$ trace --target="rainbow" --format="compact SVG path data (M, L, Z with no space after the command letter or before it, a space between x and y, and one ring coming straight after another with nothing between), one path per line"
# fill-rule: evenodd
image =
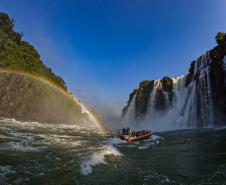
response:
M96 128L103 133L105 132L105 130L102 125L100 120L94 113L90 111L91 110L75 96L71 93L72 92L67 91L61 87L52 82L45 78L35 74L31 74L27 72L14 70L10 69L6 69L0 68L0 72L12 73L26 76L32 78L36 80L38 80L46 84L52 88L53 88L61 93L65 96L70 98L81 107L82 113L86 113L88 116L91 122L94 123Z

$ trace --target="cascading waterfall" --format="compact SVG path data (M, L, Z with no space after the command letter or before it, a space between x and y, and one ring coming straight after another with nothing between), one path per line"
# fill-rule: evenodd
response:
M207 127L212 125L214 120L213 113L213 103L211 86L210 79L210 66L211 60L209 56L209 55L208 51L206 54L202 56L201 61L201 70L199 79L203 88L202 92L200 87L199 90L199 94L201 94L200 101L201 99L201 105L200 107L202 117L203 115L202 121L204 125L204 127Z
M205 127L209 127L213 126L214 120L214 113L212 93L210 75L210 68L211 60L209 52L200 57L195 61L194 66L193 76L190 84L186 85L186 80L188 75L183 76L176 78L171 78L173 84L172 87L172 91L168 92L163 89L163 80L155 80L149 99L147 103L147 110L144 115L136 118L135 114L136 110L136 103L140 103L136 101L136 95L134 95L124 119L129 125L131 122L131 118L135 118L133 120L136 126L142 127L143 126L147 128L147 126L153 129L160 130L164 129L166 130L173 129L188 128ZM159 103L164 109L158 107ZM172 101L170 101L170 96L172 96Z
M184 111L182 115L184 115L187 125L193 127L208 127L212 125L213 125L214 118L213 113L213 105L212 94L210 78L210 66L211 60L209 56L208 52L202 56L198 59L195 62L194 74L195 78L192 82L188 87L188 91L187 100L185 101L184 108L185 106Z
M151 115L153 115L155 110L155 100L157 89L159 85L159 80L155 80L154 82L154 86L152 91L150 95L148 106L148 111L150 113L146 116L149 117Z
M126 114L125 115L123 121L122 119L122 124L124 127L128 126L128 122L132 123L134 121L135 117L135 107L136 95L134 95L129 106Z

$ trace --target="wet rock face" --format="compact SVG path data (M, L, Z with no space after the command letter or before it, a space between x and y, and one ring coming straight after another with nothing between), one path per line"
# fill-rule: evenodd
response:
M163 89L157 89L156 95L155 98L156 98L155 105L155 110L158 111L163 111L167 109L167 104L164 93Z
M34 78L22 74L11 72L4 72L0 71L0 117L14 118L18 120L25 121L46 122L51 123L72 123L81 122L83 117L84 117L81 113L81 107L70 97L66 95L57 89L51 86L46 83Z
M168 77L163 77L162 81L161 79L162 86L162 90L163 92L162 92L164 95L165 105L162 107L164 107L163 110L167 110L165 109L169 108L166 101L166 95L167 97L168 95L167 99L169 100L169 104L172 105L173 101L174 94L173 91L173 82L172 78ZM167 95L164 94L164 92L166 93Z
M154 81L145 81L141 82L138 90L136 94L135 106L136 108L135 113L135 117L139 117L141 115L146 113L149 101L151 91L153 90L154 85Z
M195 62L196 61L193 61L190 66L188 76L187 74L186 82L185 86L187 87L193 80L194 76Z
M169 77L165 77L161 80L162 84L162 87L163 91L170 92L173 90L173 80Z
M216 123L219 123L226 122L226 76L224 59L226 55L226 34L224 33L218 33L216 37L216 40L218 44L219 45L210 51L210 55L212 62L210 66L210 74L212 90L214 106L215 110L216 118Z

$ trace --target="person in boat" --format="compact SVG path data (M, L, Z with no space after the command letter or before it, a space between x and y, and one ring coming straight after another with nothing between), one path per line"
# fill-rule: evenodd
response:
M122 135L129 135L130 129L128 126L127 128L123 128L122 131Z
M133 135L133 133L130 129L128 133L129 137L132 137Z
M132 132L130 128L128 127L127 126L125 133L126 131L125 135L129 135L130 138L132 136Z
M126 129L126 135L129 135L130 129L128 126Z
M126 135L126 131L127 133L126 128L123 128L122 130L122 134L125 135Z

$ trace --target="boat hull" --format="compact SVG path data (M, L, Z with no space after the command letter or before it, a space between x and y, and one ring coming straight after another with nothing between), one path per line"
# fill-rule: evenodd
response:
M140 136L136 137L132 137L125 140L128 142L132 142L146 139L150 138L151 134L152 136L153 134L151 131L150 133Z

